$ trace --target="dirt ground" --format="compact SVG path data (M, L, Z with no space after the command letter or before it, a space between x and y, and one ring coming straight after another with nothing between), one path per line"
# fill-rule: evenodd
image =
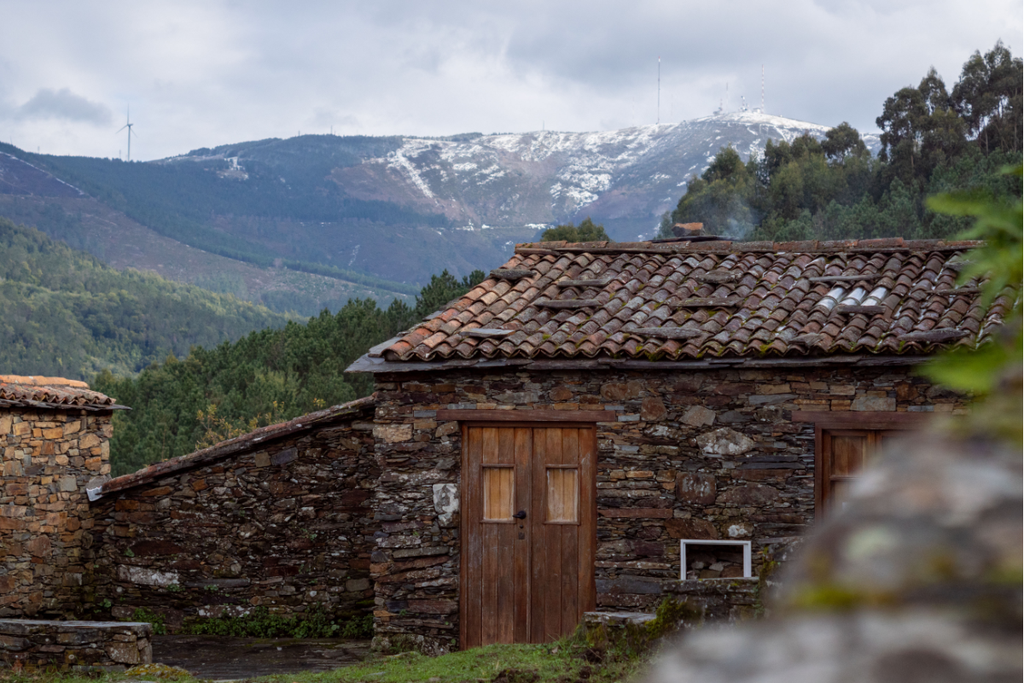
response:
M303 671L325 671L360 662L368 656L370 649L370 640L330 639L269 639L208 636L171 636L154 636L153 645L153 662L185 668L197 678L216 680L238 679Z

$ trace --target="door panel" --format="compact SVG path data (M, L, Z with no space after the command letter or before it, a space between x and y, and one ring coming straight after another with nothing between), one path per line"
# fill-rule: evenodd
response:
M821 518L841 504L845 493L864 467L869 463L880 448L906 432L901 430L827 428L821 431L820 458L816 458L816 471L815 476L817 516Z
M831 457L831 473L833 477L844 476L851 476L861 469L865 460L871 437L870 431L850 431L834 432L830 434L832 442Z
M461 589L463 647L469 647L496 642L549 642L572 631L585 611L595 608L593 571L596 519L594 481L596 438L592 427L549 425L541 426L468 426L464 428L463 552Z
M462 470L462 484L461 499L465 509L462 518L462 541L460 595L460 628L464 635L463 642L468 637L472 638L470 646L479 645L482 632L483 569L484 549L483 527L474 511L482 507L481 485L482 473L478 463L482 463L483 442L483 429L465 429L464 434L464 461L476 464L473 466L464 466Z
M529 593L530 562L529 531L527 527L527 520L518 520L514 528L516 535L512 558L515 574L519 581L514 608L514 626L513 643L530 643L530 620L532 609ZM514 453L516 468L516 479L518 495L517 512L522 511L529 513L532 509L532 496L531 467L533 447L533 429L518 427L514 429Z

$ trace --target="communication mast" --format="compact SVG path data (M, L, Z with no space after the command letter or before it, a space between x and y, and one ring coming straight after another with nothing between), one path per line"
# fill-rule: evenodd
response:
M762 74L761 111L762 114L766 113L765 110L765 73L764 66L762 63Z

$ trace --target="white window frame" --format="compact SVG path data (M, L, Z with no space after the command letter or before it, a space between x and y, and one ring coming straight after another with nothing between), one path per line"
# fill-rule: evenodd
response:
M681 559L680 580L686 580L687 562L687 544L694 545L740 546L743 551L743 578L752 578L752 558L751 541L731 540L680 539L680 555Z

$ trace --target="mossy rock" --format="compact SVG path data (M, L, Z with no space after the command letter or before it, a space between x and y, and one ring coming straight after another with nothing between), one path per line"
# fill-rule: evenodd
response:
M191 673L186 670L181 668L158 663L152 663L134 666L129 669L125 672L125 676L142 676L155 678L165 680L175 680L191 678Z

